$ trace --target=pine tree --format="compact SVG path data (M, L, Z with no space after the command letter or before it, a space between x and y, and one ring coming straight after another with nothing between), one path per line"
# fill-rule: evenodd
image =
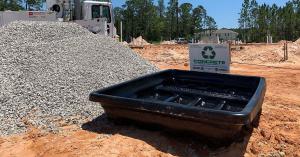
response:
M249 36L248 35L248 30L251 26L250 15L250 1L248 0L244 0L240 14L239 23L240 28L243 30L242 35L245 42L248 41Z
M212 30L216 30L217 29L217 25L215 21L212 17L208 16L206 16L206 17L205 21L206 19L205 25L206 23L206 27L210 32L211 34Z
M165 9L164 0L158 0L158 10L160 18L163 18L165 14Z
M148 41L159 41L163 39L166 40L174 39L176 37L182 37L189 38L193 37L195 33L202 31L204 27L215 28L216 26L215 21L210 16L209 20L205 19L207 18L206 11L203 6L199 6L195 8L189 3L185 3L178 6L178 0L170 0L166 9L163 0L158 0L158 4L154 6L154 0L127 0L124 5L120 8L118 7L114 9L116 25L118 32L119 30L119 24L122 19L123 23L123 36L126 41L130 41L134 37L141 35Z
M22 4L22 0L1 0L0 3L0 11L8 10L15 11L22 10L24 9L21 4Z
M43 0L25 0L26 10L40 10L41 9L43 4Z
M192 14L193 25L193 29L194 33L198 33L204 30L205 25L205 21L206 15L207 17L206 11L203 6L200 5L193 9Z
M190 38L191 38L192 35L190 33L192 25L192 17L191 12L193 8L192 4L188 3L185 3L181 4L179 8L180 8L180 14L179 12L180 18L180 33L179 33L181 37Z
M249 41L251 42L255 41L256 35L256 29L257 27L256 22L258 14L258 2L257 4L256 0L251 0L249 7L249 32L248 37L249 35Z
M178 0L170 0L169 5L167 9L167 24L169 27L169 38L172 39L174 38L176 34L177 24L177 14L176 16L177 10Z

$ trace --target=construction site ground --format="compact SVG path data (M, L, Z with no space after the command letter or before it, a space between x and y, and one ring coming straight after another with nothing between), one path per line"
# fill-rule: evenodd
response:
M209 145L204 141L188 136L182 136L170 135L164 131L140 128L133 125L117 125L106 119L105 115L99 116L95 122L88 122L80 128L76 126L65 126L57 133L51 133L29 127L27 133L0 138L0 156L26 156L30 157L39 156L90 156L113 157L121 157L182 156L184 157L189 156L193 157L200 156L268 156L291 156L300 157L300 58L299 51L296 44L290 48L291 53L288 61L282 61L283 53L283 44L275 45L249 45L238 48L232 52L231 74L236 74L264 76L267 81L267 90L258 127L247 133L243 140L239 140L227 146L216 147ZM141 49L135 49L136 52L157 66L161 69L189 69L188 56L188 45L149 45Z

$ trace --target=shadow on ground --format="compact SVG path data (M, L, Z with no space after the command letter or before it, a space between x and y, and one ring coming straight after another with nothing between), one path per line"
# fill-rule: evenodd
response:
M243 131L243 135L235 140L234 142L219 142L215 140L208 140L202 137L198 136L194 134L188 134L181 132L172 133L170 130L166 130L161 127L153 125L142 125L128 121L112 120L107 118L106 114L103 114L95 119L82 125L82 129L93 132L101 134L118 134L136 139L142 140L155 148L160 151L166 153L171 154L175 156L190 157L196 157L215 156L230 157L234 156L236 157L240 157L244 156L250 138L252 133L253 129L247 131Z

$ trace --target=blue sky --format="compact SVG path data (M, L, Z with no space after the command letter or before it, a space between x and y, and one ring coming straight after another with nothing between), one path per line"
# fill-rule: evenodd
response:
M213 17L216 21L219 28L234 28L238 27L238 22L239 14L243 1L244 0L179 0L180 3L184 3L188 2L192 4L195 6L199 5L203 5L207 11L208 15ZM260 4L264 3L269 4L271 5L275 3L279 6L283 6L285 3L289 1L290 0L258 0L256 1ZM112 0L114 6L120 6L124 4L125 0ZM165 0L167 4L169 0Z

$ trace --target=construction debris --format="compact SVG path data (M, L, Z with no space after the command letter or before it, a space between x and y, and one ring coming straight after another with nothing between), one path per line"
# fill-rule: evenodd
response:
M80 125L86 121L99 116L103 111L100 105L88 101L88 94L94 90L123 81L148 73L157 71L157 68L148 62L141 58L129 48L108 37L93 34L76 24L70 23L44 22L21 22L19 21L0 28L0 120L0 134L5 135L17 133L25 131L28 126L32 126L51 131L55 131L60 125L75 124Z

